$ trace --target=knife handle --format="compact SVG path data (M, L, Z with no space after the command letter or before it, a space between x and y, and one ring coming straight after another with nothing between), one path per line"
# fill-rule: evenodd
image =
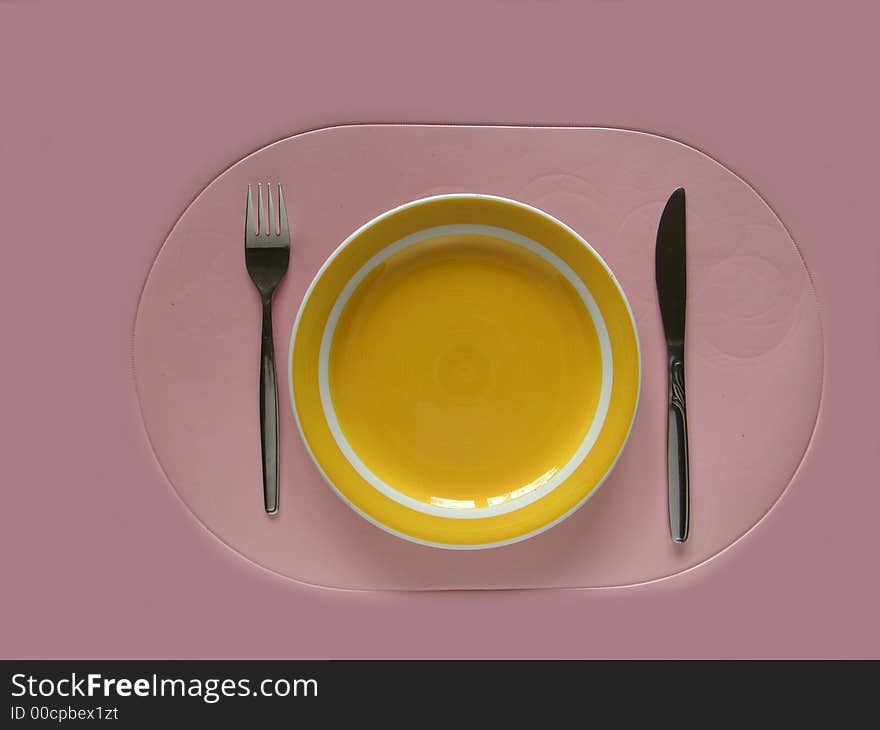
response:
M670 353L669 362L668 384L669 396L667 442L668 488L668 508L671 537L675 542L682 543L687 540L689 528L689 480L688 447L683 349L681 353Z

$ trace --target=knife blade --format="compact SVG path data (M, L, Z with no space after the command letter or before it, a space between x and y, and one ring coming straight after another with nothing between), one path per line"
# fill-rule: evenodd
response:
M684 357L684 342L686 318L686 197L684 188L678 188L671 194L662 213L658 228L655 251L655 274L660 309L667 346L668 378L667 475L669 525L672 539L679 543L686 542L689 531L689 476Z

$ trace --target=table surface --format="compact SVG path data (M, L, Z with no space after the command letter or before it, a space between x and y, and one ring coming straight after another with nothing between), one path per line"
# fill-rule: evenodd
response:
M880 6L851 0L835 4L776 2L521 0L259 2L117 3L112 0L1 0L0 7L0 210L3 218L0 323L7 336L0 393L2 600L0 652L4 658L695 657L879 657L880 596L877 578L880 440L873 416L880 404L875 377L880 359L880 255L874 224L880 102L874 92ZM160 245L185 206L224 167L265 144L304 130L355 122L593 125L652 131L700 148L748 180L774 208L800 246L822 302L826 347L826 381L818 427L801 469L778 505L746 538L708 564L671 579L624 589L427 593L347 592L306 586L257 569L209 535L181 503L151 455L138 413L131 372L131 328L140 289Z

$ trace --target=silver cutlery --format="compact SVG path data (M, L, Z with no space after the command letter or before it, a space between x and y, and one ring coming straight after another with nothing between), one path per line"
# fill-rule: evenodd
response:
M678 188L672 194L666 204L659 223L655 252L655 274L660 308L667 346L668 364L667 478L669 523L672 540L679 543L686 541L689 533L689 479L688 444L685 388L684 345L686 314L686 199L684 188Z
M273 293L288 269L290 246L289 224L281 185L277 184L277 221L271 186L266 184L267 203L264 207L263 186L258 184L258 209L255 216L251 186L247 190L245 233L245 256L246 268L262 299L262 335L259 395L264 506L267 515L277 514L279 501L278 490L279 461L278 442L278 411L271 304Z

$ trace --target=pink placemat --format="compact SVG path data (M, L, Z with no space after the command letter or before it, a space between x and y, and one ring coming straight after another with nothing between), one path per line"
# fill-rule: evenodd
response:
M777 217L750 186L709 157L678 142L643 133L606 129L371 125L335 127L292 137L260 150L223 172L185 211L162 248L145 285L134 329L134 360L140 407L154 452L181 499L216 537L255 563L296 580L333 587L372 589L517 588L625 586L666 577L703 563L735 543L769 511L790 482L807 449L817 417L823 382L823 343L817 299L798 249ZM515 546L461 554L410 544L376 529L348 509L329 489L305 453L287 404L284 352L302 295L323 261L351 231L380 212L412 199L443 192L478 192L507 196L538 206L572 226L596 248L614 270L632 304L640 334L644 374L642 398L632 437L608 484L576 514L548 532ZM688 188L689 266L688 376L692 482L692 534L683 547L669 541L665 502L665 353L653 279L653 246L659 214L669 192L680 184ZM243 193L248 182L282 181L294 232L290 273L275 297L275 324L280 377L282 462L281 513L271 520L262 512L256 391L260 304L242 263Z

